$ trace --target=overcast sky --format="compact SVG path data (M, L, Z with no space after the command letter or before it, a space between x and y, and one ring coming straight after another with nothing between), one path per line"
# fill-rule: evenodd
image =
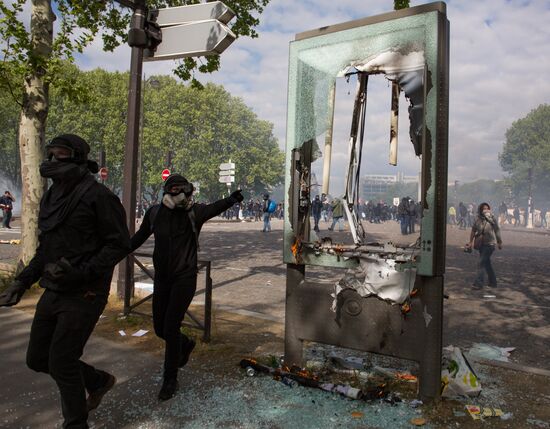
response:
M498 164L498 154L502 147L505 132L511 123L542 103L550 103L550 0L448 0L447 11L451 26L449 180L471 181L480 178L501 178L503 174ZM393 7L393 0L272 0L262 16L258 39L241 38L223 52L220 72L199 79L204 82L209 81L224 85L233 95L240 97L262 118L272 122L282 148L285 144L288 60L289 43L298 32L390 11ZM394 173L398 170L410 175L416 174L419 163L412 155L411 143L405 139L408 125L405 100L401 103L399 167L387 166L387 134L389 130L389 88L381 76L373 84L373 97L369 96L370 115L367 124L366 146L373 148L363 168L365 173ZM114 54L102 52L99 41L78 58L78 65L83 69L101 68L121 71L128 70L130 49L126 46L120 47ZM339 87L335 125L335 144L340 146L336 150L335 168L343 167L353 98L353 86L349 97L343 81ZM169 74L174 65L173 60L144 64L145 75ZM413 0L411 6L424 3Z

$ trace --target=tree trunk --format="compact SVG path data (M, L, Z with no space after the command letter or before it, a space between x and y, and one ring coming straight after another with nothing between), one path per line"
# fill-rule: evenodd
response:
M34 255L38 241L38 220L39 204L46 184L39 173L39 165L44 157L44 149L45 129L48 110L48 85L44 80L46 62L52 53L53 23L55 19L51 6L51 0L32 0L31 30L33 69L25 78L24 86L25 90L19 128L19 146L21 162L22 201L21 216L22 244L19 257L19 268L23 264L27 264Z

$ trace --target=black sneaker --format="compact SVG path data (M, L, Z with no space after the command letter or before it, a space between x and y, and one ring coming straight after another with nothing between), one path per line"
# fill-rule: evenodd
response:
M90 393L87 399L87 408L88 412L89 412L97 408L100 404L103 397L107 392L113 388L116 383L116 378L112 375L107 373L107 380L103 386Z
M158 399L161 401L164 401L172 398L176 393L179 387L177 379L172 378L170 379L164 379L163 384L160 391L158 395Z
M476 290L480 290L484 287L482 285L476 284L475 283L472 285L472 289Z
M188 339L190 340L183 345L182 344L182 349L180 358L178 366L180 368L184 367L187 363L192 352L196 345L196 342L192 339Z

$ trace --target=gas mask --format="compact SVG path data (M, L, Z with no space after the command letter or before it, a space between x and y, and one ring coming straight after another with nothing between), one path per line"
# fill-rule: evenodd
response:
M171 209L178 207L183 208L187 210L191 208L194 203L194 200L192 194L192 190L187 196L184 190L177 193L172 193L166 192L163 197L162 201L165 206Z

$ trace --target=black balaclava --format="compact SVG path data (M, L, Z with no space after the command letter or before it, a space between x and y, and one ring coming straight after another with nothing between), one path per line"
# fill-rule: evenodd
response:
M85 140L75 134L64 134L54 138L46 145L46 149L57 147L62 147L71 151L71 157L59 160L54 157L45 160L40 166L40 174L44 177L52 179L53 183L42 198L39 217L39 229L43 232L51 230L63 222L77 204L82 196L95 180L91 173L98 173L98 163L87 159L90 148Z
M192 196L194 189L193 185L184 177L178 174L171 174L167 179L164 185L164 193L162 201L165 206L171 209L178 207L186 209L190 209L194 203ZM184 188L179 192L173 193L169 190L174 186L181 186Z
M46 145L46 149L57 147L68 149L73 154L68 158L58 159L51 157L43 162L40 167L40 172L43 177L50 178L55 182L67 182L79 179L88 172L97 173L99 169L98 164L94 161L89 161L88 156L90 148L86 141L77 135L71 134L64 134L54 138Z

